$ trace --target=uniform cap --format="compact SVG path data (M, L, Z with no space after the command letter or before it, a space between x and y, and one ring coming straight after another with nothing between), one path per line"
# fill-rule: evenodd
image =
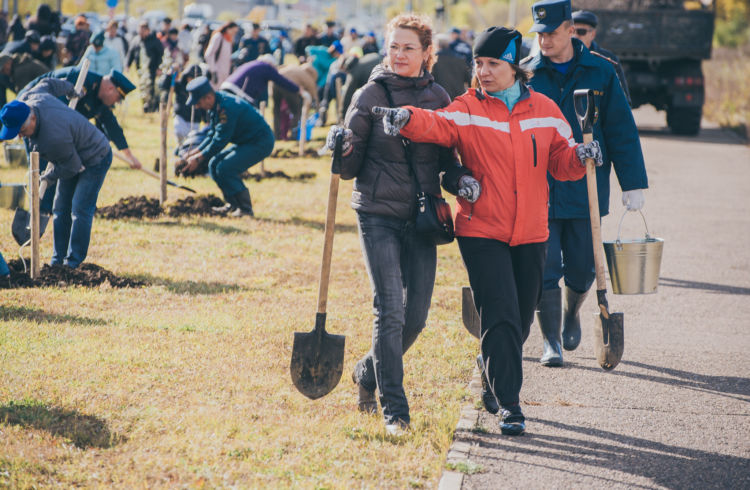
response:
M105 37L103 31L98 31L93 37L91 41L91 44L96 47L102 47L104 44Z
M593 12L581 10L572 13L572 19L574 23L580 23L589 25L594 28L596 28L598 24L598 18Z
M123 74L116 70L112 70L108 75L113 83L117 88L123 98L137 87Z
M3 126L0 132L0 140L6 140L12 139L17 136L21 128L28 117L30 112L30 107L21 101L13 100L3 106L0 110L0 120Z
M543 0L532 4L532 13L534 24L529 32L539 32L546 33L551 32L558 28L565 20L572 20L571 10L571 4L570 0Z
M190 106L193 105L204 96L209 93L213 92L213 89L207 77L201 76L194 79L187 84L186 88L189 94L186 104Z
M30 43L40 43L40 34L38 31L34 30L29 30L25 33L24 38Z
M486 29L477 36L473 48L473 57L489 57L499 59L517 65L519 62L522 35L517 30L494 26Z

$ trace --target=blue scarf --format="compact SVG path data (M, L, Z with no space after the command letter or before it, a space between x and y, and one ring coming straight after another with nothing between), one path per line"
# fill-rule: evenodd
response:
M518 101L521 95L521 90L520 83L517 79L512 86L506 89L500 91L494 92L486 92L490 95L499 99L505 103L508 108L509 112L512 112L513 108Z

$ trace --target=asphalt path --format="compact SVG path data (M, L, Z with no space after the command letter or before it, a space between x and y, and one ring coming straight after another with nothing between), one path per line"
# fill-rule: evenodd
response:
M535 323L524 349L524 385L520 396L527 421L527 433L519 438L500 435L497 418L482 411L474 431L457 431L456 439L470 444L468 474L464 476L462 489L513 488L750 488L750 147L737 136L706 123L698 137L677 137L665 131L663 114L646 108L635 111L647 164L650 186L646 194L645 214L651 235L665 240L658 292L651 295L612 295L608 279L610 310L625 312L625 351L622 363L612 372L603 372L596 363L592 330L596 306L591 294L583 307L584 337L577 351L565 353L564 368L540 367L541 335ZM603 220L603 240L614 240L622 213L621 194L613 171L611 214ZM623 239L643 236L643 226L637 214L629 213L623 225Z

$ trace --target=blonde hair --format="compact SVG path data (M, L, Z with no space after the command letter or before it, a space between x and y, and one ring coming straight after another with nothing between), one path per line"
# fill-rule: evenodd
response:
M390 20L386 28L386 40L391 33L397 29L406 29L414 31L417 35L423 50L427 51L432 46L433 40L433 32L430 18L427 16L408 13L402 13ZM435 61L433 52L427 59L423 66L425 70L430 71Z

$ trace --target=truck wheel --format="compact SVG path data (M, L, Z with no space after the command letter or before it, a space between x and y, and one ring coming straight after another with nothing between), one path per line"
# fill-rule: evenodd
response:
M667 124L674 134L691 136L699 134L700 129L700 124L702 113L702 107L671 107L667 109Z

